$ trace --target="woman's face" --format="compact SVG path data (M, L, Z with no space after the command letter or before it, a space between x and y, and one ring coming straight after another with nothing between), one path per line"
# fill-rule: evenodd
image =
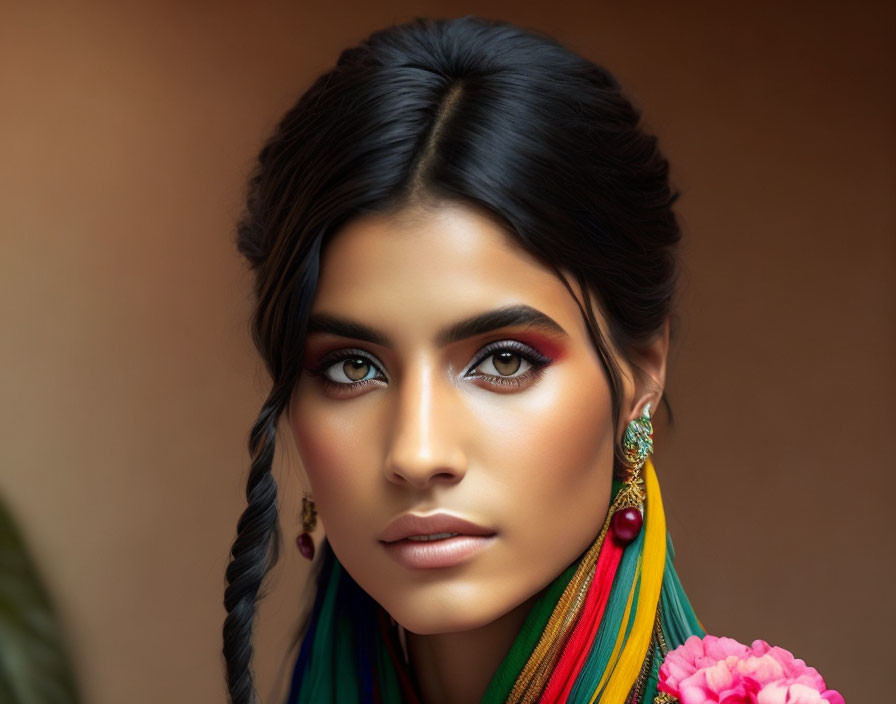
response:
M476 629L511 611L545 587L589 546L605 519L610 497L614 439L610 387L575 300L560 280L517 245L493 221L468 207L449 206L359 218L334 235L324 252L302 373L293 397L289 420L321 519L334 552L351 576L406 629L419 635ZM477 526L415 522L393 530L392 522L408 514L425 518L444 513Z

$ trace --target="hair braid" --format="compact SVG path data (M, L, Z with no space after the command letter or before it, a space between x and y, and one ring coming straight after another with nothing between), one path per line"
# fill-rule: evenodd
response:
M227 613L223 628L223 653L225 658L230 699L233 704L254 704L255 693L250 665L253 651L252 632L256 603L263 578L278 560L280 537L277 509L277 487L272 473L277 423L283 403L273 392L263 406L250 434L249 449L252 460L246 489L247 505L237 524L237 535L231 550L231 560L226 571L227 586L224 596L224 603Z

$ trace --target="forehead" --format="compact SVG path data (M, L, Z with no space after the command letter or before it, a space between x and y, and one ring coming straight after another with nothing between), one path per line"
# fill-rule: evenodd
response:
M560 278L516 243L495 220L468 206L451 204L432 209L412 209L393 214L366 215L350 222L332 237L324 250L318 287L312 311L355 318L394 334L427 334L459 318L507 305L526 304L552 317L569 332L584 331L579 308Z

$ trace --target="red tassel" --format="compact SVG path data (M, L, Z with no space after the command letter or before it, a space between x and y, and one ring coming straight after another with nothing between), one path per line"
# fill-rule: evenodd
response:
M597 634L609 597L615 575L625 546L615 539L611 531L607 532L595 568L595 575L586 597L582 612L545 688L538 701L544 704L567 701L569 695Z

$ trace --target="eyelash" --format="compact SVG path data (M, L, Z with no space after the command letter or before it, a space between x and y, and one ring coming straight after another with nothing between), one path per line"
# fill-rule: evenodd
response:
M509 340L491 343L482 349L476 359L470 366L470 371L474 370L490 357L500 352L510 351L518 355L532 366L519 376L506 377L487 374L465 374L466 377L487 379L489 384L504 387L519 387L534 377L538 377L553 360L530 347L517 341ZM362 358L368 361L372 367L382 374L380 366L372 360L369 354L361 350L349 348L336 351L326 355L312 368L308 370L310 374L320 378L321 383L327 388L340 392L355 390L382 380L381 378L367 379L349 383L334 382L326 376L325 371L336 363L350 359Z

